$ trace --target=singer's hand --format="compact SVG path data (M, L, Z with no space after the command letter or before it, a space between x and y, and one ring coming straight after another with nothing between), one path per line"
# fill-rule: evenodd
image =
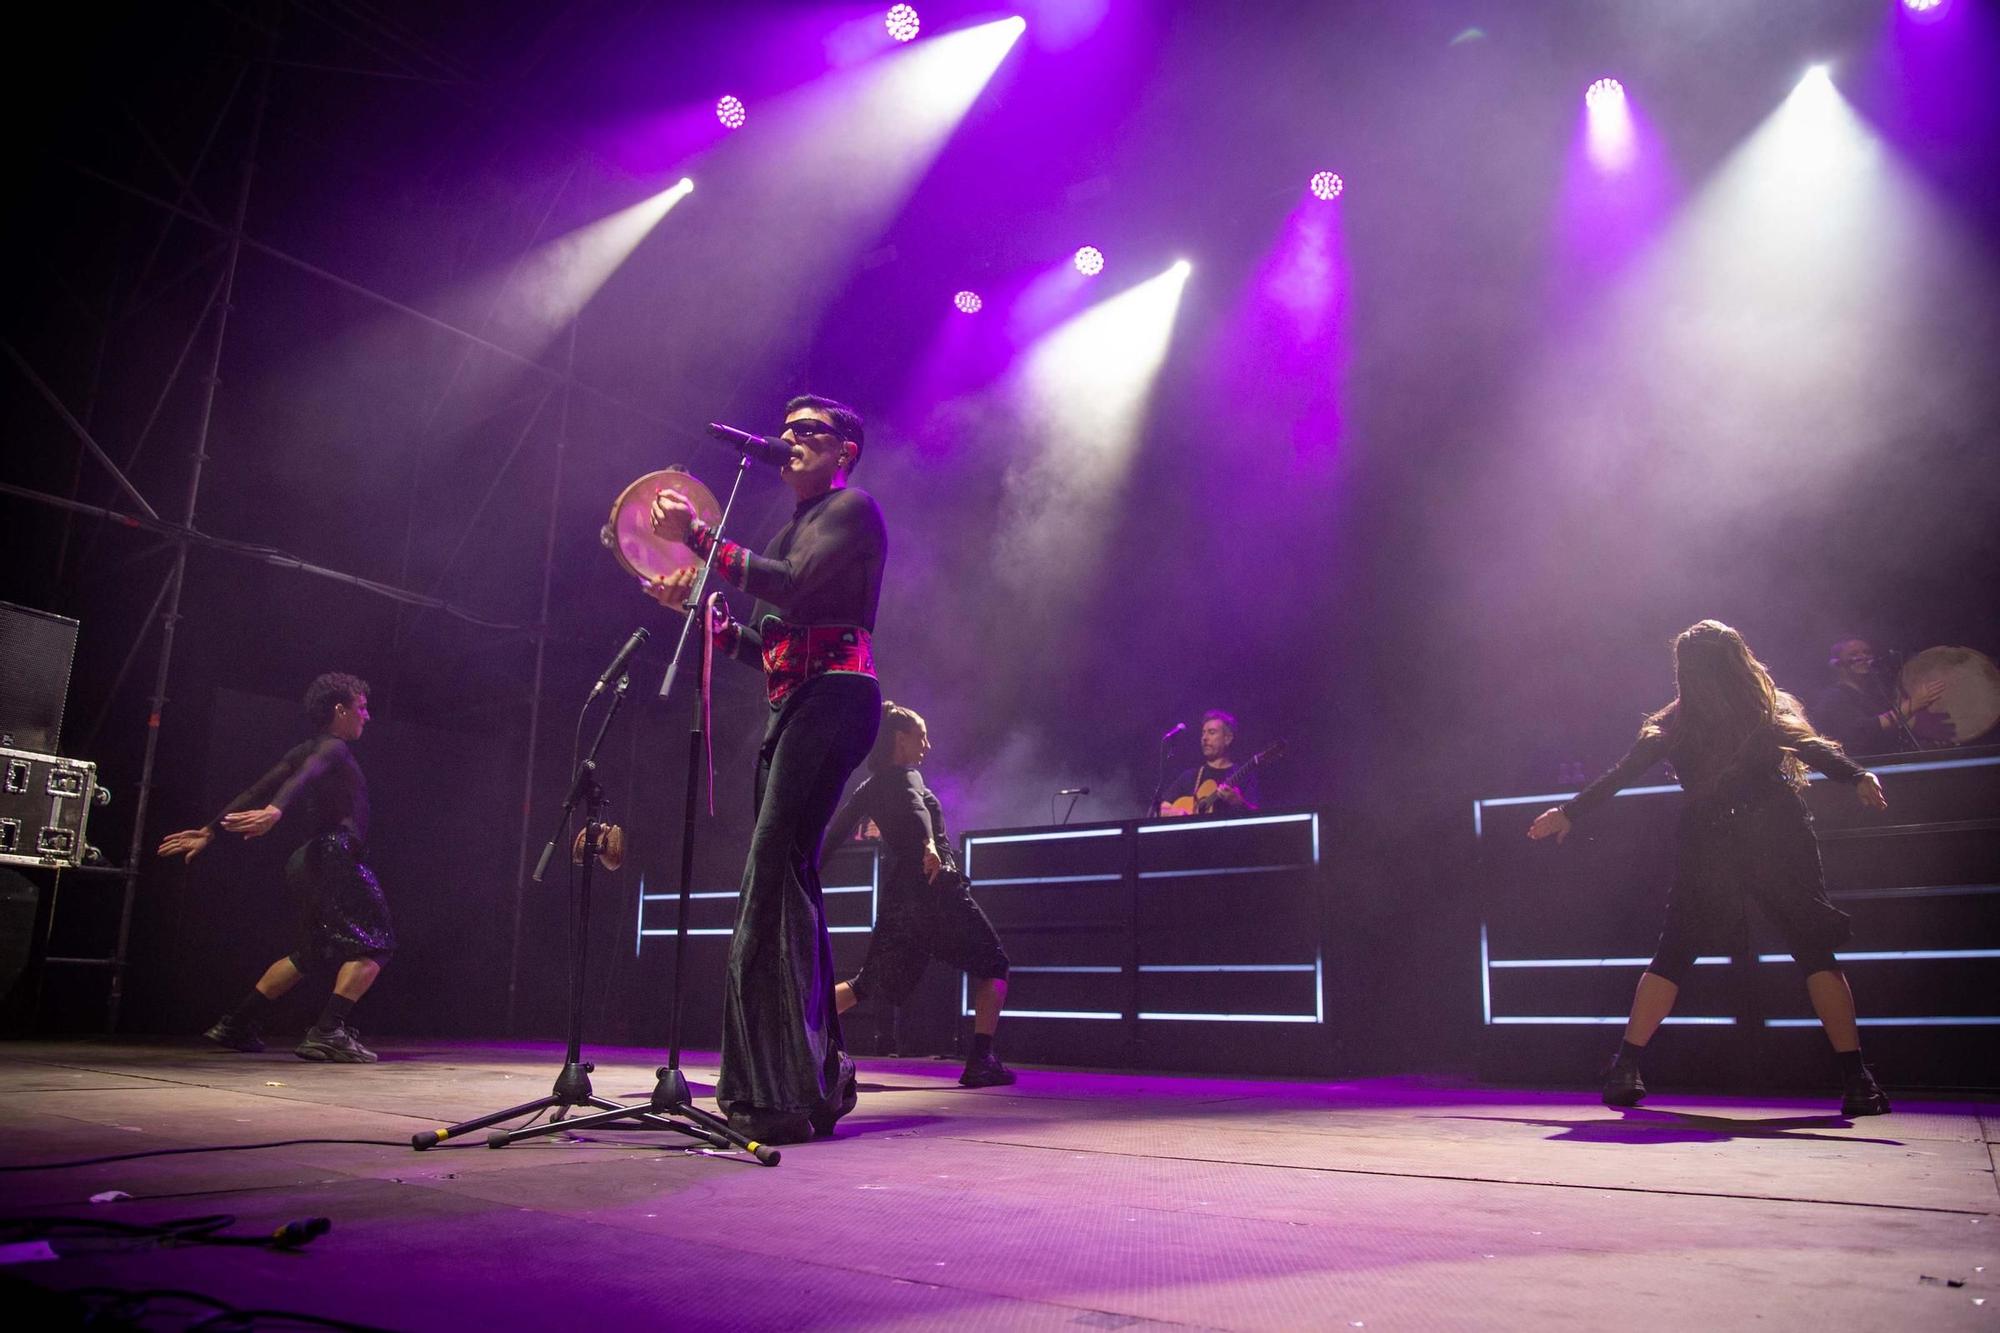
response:
M668 541L686 541L696 515L692 505L685 495L671 488L660 491L655 497L651 509L651 524L654 534Z
M677 613L685 614L687 603L700 572L699 565L691 565L655 579L643 586L646 593L661 605Z
M1864 808L1879 812L1887 809L1888 803L1880 780L1874 773L1870 772L1862 775L1854 785L1856 796Z

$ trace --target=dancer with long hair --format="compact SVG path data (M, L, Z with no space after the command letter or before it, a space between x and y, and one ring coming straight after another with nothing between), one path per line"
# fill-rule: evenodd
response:
M1658 947L1638 984L1623 1040L1604 1082L1603 1101L1613 1107L1634 1107L1647 1093L1639 1068L1645 1047L1670 1013L1700 944L1753 901L1778 929L1804 976L1808 997L1831 1043L1843 1082L1843 1116L1888 1114L1890 1103L1862 1058L1854 998L1833 951L1849 938L1850 920L1827 899L1817 844L1802 797L1808 765L1830 779L1851 785L1863 807L1880 812L1888 806L1879 779L1849 759L1839 746L1814 732L1796 698L1780 690L1737 631L1715 620L1702 620L1673 640L1677 698L1647 718L1633 746L1619 763L1572 799L1539 815L1528 830L1530 839L1566 838L1576 822L1663 759L1671 765L1687 795L1680 823L1677 870Z

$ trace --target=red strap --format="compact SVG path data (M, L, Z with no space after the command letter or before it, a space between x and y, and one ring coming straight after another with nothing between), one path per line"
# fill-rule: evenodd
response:
M705 607L702 667L700 680L705 755L708 773L708 803L710 817L715 815L712 704L713 649L716 635L730 622L730 613L723 592L712 593Z

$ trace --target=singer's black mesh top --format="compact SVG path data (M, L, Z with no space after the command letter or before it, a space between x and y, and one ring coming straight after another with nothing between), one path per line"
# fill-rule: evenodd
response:
M294 747L274 766L226 807L223 814L259 809L272 804L290 814L298 797L304 793L307 803L306 840L332 832L348 832L366 844L370 811L366 782L346 742L329 734L322 734Z
M764 556L725 539L714 560L725 580L759 599L752 613L735 638L734 656L755 664L762 650L758 628L767 616L804 626L856 626L873 631L879 602L887 545L886 528L878 504L865 492L850 485L801 502L789 523L777 533ZM693 543L699 552L711 537L702 528Z

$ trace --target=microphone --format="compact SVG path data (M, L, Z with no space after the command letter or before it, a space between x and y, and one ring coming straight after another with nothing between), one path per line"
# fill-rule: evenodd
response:
M1172 739L1181 732L1187 730L1187 725L1184 721L1176 724L1161 737L1161 743L1164 744Z
M1089 794L1091 789L1087 786L1080 787L1060 789L1054 794L1058 796L1073 796Z
M751 434L720 423L712 423L707 426L708 432L717 439L730 445L753 460L784 469L793 459L792 447L781 440Z
M649 636L648 631L643 627L636 629L598 679L590 692L589 699L595 699L619 676L630 659Z

